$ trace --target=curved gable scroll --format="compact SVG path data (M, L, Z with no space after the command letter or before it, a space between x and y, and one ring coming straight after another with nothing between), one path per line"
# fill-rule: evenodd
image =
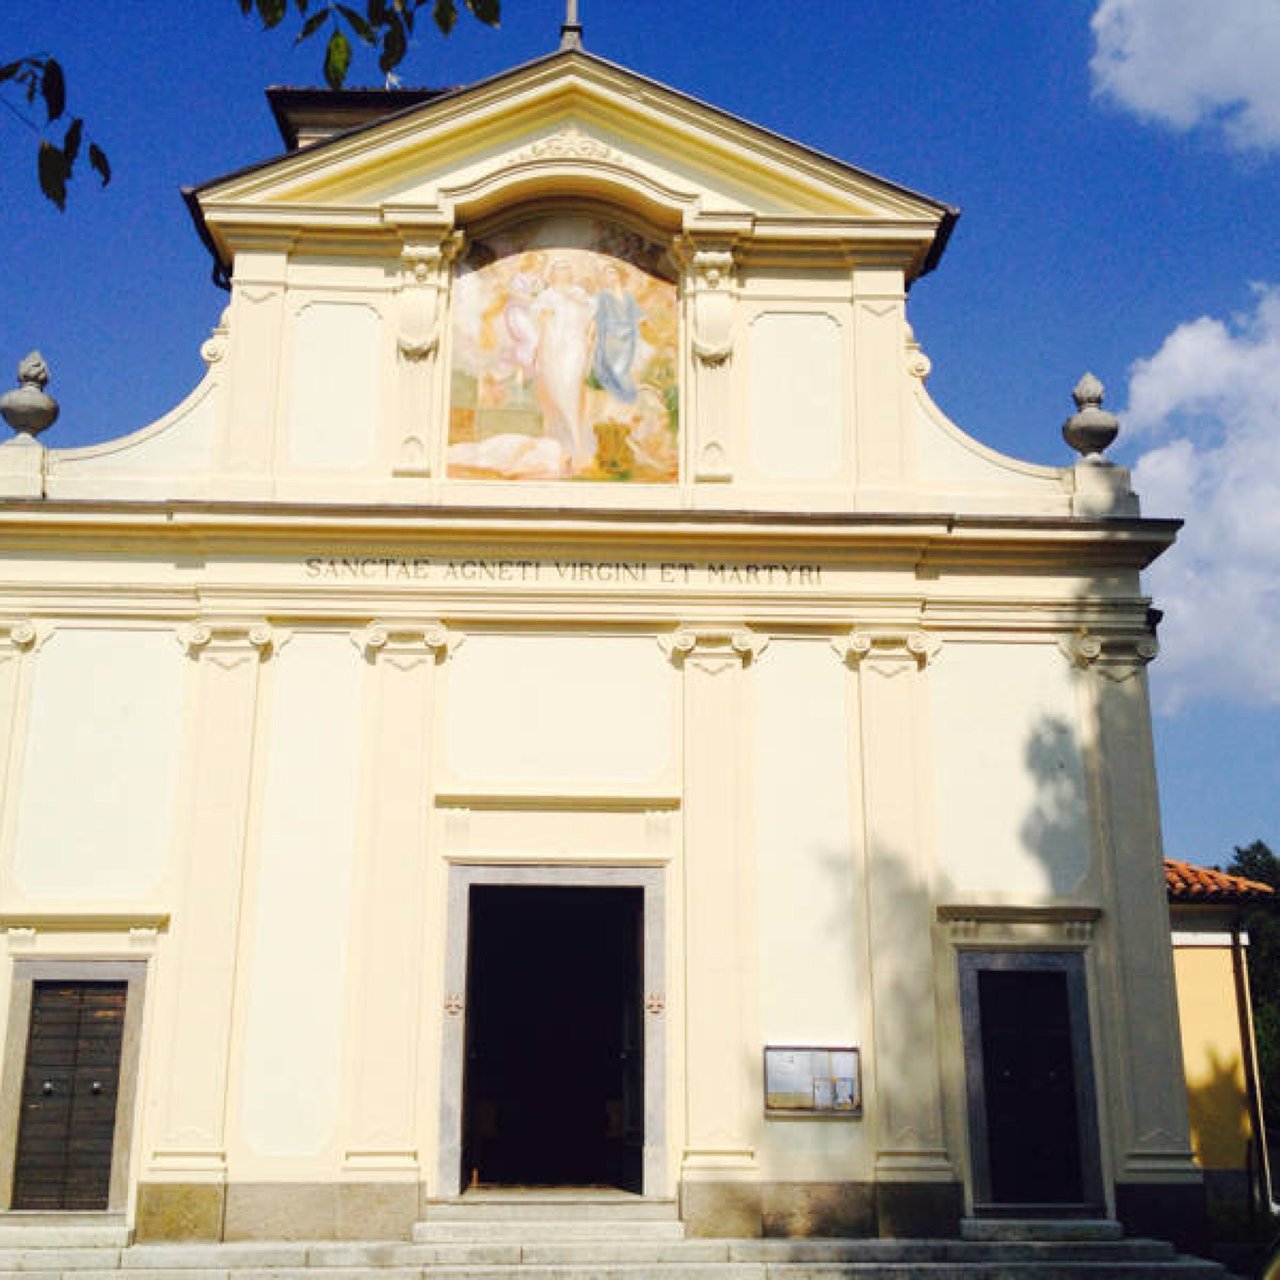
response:
M446 467L449 478L506 481L583 481L671 483L678 479L678 289L668 247L617 221L587 213L558 212L535 216L473 239L456 268L452 305L449 436Z

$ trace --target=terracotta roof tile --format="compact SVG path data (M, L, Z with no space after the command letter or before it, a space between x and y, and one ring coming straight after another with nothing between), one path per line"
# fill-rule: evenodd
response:
M1187 862L1166 859L1164 863L1167 891L1170 902L1184 904L1197 902L1226 904L1261 900L1273 897L1275 891L1266 884L1215 870L1197 866Z

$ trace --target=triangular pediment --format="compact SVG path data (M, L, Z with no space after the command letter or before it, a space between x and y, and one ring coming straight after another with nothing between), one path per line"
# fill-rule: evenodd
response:
M842 238L874 232L914 243L917 268L955 213L946 206L802 146L588 54L559 53L200 187L191 195L221 255L229 260L231 244L224 230L258 217L275 226L341 224L347 230L412 221L462 223L535 198L588 198L628 206L649 221L673 230L705 229L718 223L788 236Z

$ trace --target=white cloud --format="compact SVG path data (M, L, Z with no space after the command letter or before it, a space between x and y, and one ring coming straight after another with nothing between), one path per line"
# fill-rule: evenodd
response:
M1153 441L1134 469L1145 515L1182 515L1187 521L1176 546L1149 570L1148 587L1167 615L1161 629L1162 653L1156 687L1167 712L1195 699L1220 697L1252 705L1280 706L1280 287L1256 287L1254 310L1227 322L1204 316L1176 328L1152 357L1132 365L1124 427Z
M1183 131L1205 123L1220 126L1231 145L1244 149L1275 149L1280 143L1280 0L1108 0L1100 0L1090 24L1097 44L1090 64L1096 93L1110 98L1143 118L1157 120Z

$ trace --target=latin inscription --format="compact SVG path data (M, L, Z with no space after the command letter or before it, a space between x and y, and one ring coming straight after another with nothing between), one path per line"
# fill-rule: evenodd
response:
M417 582L438 585L462 584L614 586L797 588L822 587L822 567L814 564L657 561L600 561L409 557L308 557L303 563L307 579L336 582Z

